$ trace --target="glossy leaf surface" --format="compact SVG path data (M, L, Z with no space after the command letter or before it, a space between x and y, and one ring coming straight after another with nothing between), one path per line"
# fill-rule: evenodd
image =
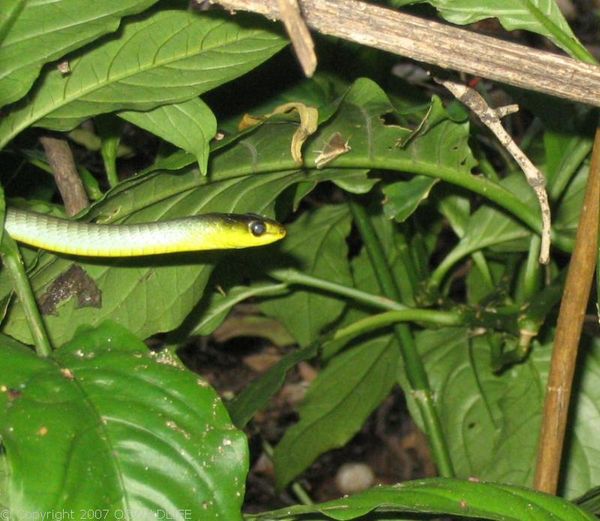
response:
M304 519L345 521L360 518L370 513L379 514L385 519L401 520L397 516L415 514L444 514L466 518L473 518L498 521L591 521L594 517L565 500L528 489L493 483L483 483L445 479L430 479L404 483L394 487L378 487L356 495L325 503L309 506L298 506L267 513L251 518L258 520L268 519L292 521Z
M86 516L83 511L91 506L106 513L105 519L139 519L149 516L169 516L173 519L241 519L239 511L243 496L247 457L245 435L234 429L218 396L205 382L186 370L162 362L148 351L146 346L121 327L106 324L96 330L82 331L50 359L37 358L30 350L4 338L0 352L0 380L3 391L0 395L0 430L10 472L9 508L15 519L29 519L35 514L73 510L79 519Z

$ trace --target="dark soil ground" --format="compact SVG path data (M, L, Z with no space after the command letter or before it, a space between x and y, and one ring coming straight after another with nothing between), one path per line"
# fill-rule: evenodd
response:
M345 447L324 454L297 480L314 501L323 501L339 497L346 492L336 487L336 476L341 466L347 463L361 463L367 465L374 473L374 483L389 484L422 477L435 475L435 469L431 461L424 437L409 416L402 392L397 388L370 417L363 427ZM298 368L289 374L286 383L266 409L257 414L246 430L250 441L251 471L248 477L245 509L248 513L264 511L299 503L290 488L279 493L275 490L273 467L263 448L264 441L275 446L283 434L297 419L296 409L310 381L319 369L303 362ZM179 352L185 363L204 377L226 398L235 395L280 358L286 351L255 339L238 338L221 344L205 341L194 344Z

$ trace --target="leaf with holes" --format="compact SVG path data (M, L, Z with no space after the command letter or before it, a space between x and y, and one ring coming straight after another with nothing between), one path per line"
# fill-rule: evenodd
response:
M541 223L536 207L522 202L521 197L502 185L482 176L474 176L471 171L476 162L468 146L469 126L465 121L454 121L441 105L439 99L434 98L430 108L416 132L395 124L388 124L388 119L395 121L400 115L382 89L370 80L362 78L355 82L335 105L333 115L327 117L303 149L304 166L308 169L316 169L316 160L334 135L339 134L351 148L327 164L322 177L353 193L363 193L372 186L373 180L365 177L369 169L425 176L455 185L487 198L535 230ZM287 169L294 170L297 166L290 153L290 143L297 126L293 121L267 121L238 139L236 146L212 158L211 166L220 178L237 176L249 173ZM316 183L308 175L294 203L309 192ZM187 157L187 163L192 162L195 158ZM327 108L322 112L329 113L333 109Z
M515 211L517 204L525 213L517 212L529 222L536 222L535 210L520 201L517 195L499 184L471 175L468 155L460 145L445 152L438 149L446 146L451 136L457 145L468 136L463 125L430 125L405 143L411 132L398 126L383 124L381 115L394 110L382 90L370 80L358 80L345 95L336 112L322 127L319 134L307 147L306 159L314 163L322 139L350 124L353 131L352 150L336 158L325 170L297 170L288 148L298 124L292 121L267 122L258 128L227 139L228 145L215 151L211 156L209 175L203 179L191 165L196 159L188 156L171 162L172 171L151 171L121 183L88 212L87 218L106 223L153 221L210 211L273 214L276 204L284 216L290 200L296 203L320 181L356 175L357 169L378 168L432 176L489 196L497 203ZM182 255L151 259L81 260L44 254L32 274L33 285L43 306L52 339L59 344L71 338L78 325L89 323L95 325L107 319L116 320L140 337L177 328L203 295L209 276L215 265L225 259L248 259L249 251ZM342 231L348 226L342 218L337 229L324 221L318 222L319 232L336 238L321 260L314 250L319 245L313 230L296 228L285 240L284 245L302 241L292 253L300 263L314 264L328 278L350 284L348 262L339 254L347 251ZM286 310L274 310L279 314L291 313L287 326L296 321L294 333L301 342L309 343L316 333L339 315L344 300L312 293L311 301L326 303L321 313L294 308L299 314ZM32 340L19 303L13 302L2 331L26 343ZM264 250L262 273L270 259L284 261L284 256L268 255L280 247L274 244ZM5 272L0 275L0 298L8 294ZM86 289L80 302L73 298L80 288ZM298 317L313 313L303 324ZM289 258L286 267L294 267L294 260Z

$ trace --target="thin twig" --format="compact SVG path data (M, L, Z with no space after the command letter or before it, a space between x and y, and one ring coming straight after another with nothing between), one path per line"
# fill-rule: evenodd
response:
M78 213L89 205L89 201L77 169L70 146L66 140L46 135L39 138L43 147L50 165L54 174L54 178L64 203L67 214L71 216Z
M297 0L278 0L278 5L282 20L304 73L308 77L312 77L316 69L317 64L317 60L314 48L314 43L307 27L303 19Z
M600 67L548 52L532 49L525 46L478 34L474 32L354 0L299 0L304 19L309 27L321 33L331 35L447 69L460 71L507 84L600 107ZM233 11L240 10L252 11L264 15L270 19L280 19L278 0L211 0Z
M290 488L302 505L313 505L314 502L308 493L298 481L293 481L290 486ZM272 462L274 457L274 448L267 440L263 439L262 444L263 452Z
M477 91L467 86L449 79L433 78L436 82L444 86L460 101L475 113L482 123L494 133L502 145L512 156L524 173L528 183L535 192L541 209L542 221L541 244L539 258L540 263L547 264L549 260L551 225L551 213L547 193L545 189L545 178L539 169L534 165L506 131L502 125L500 118L515 111L515 105L492 109Z
M540 438L538 448L535 482L536 489L552 494L556 494L567 422L570 398L580 338L595 267L598 243L600 186L600 127L596 132L591 164L573 252L569 267L559 314L546 393Z

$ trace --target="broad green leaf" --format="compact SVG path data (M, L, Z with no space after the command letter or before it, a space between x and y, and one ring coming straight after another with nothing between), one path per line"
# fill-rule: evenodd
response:
M469 331L461 328L424 331L415 337L432 386L457 476L463 478L473 477L525 486L532 486L543 400L552 346L535 343L531 355L524 362L498 374L493 373L491 367L491 350L485 336L473 337ZM600 399L600 343L595 341L585 349L578 395L574 399L573 429L566 461L565 494L570 497L583 493L600 480L600 471L596 464L596 455L600 447L596 437L592 435L600 426L595 402ZM418 411L409 397L410 410Z
M448 221L454 232L460 238L464 237L471 213L471 202L468 197L463 194L458 194L451 191L439 194L436 201L439 211Z
M466 232L470 217L471 203L468 195L455 193L451 189L445 193L441 193L436 199L437 207L441 214L447 219L455 234L462 240ZM495 285L490 267L486 259L481 251L476 251L471 254L474 264L474 271L479 277L477 285L473 285L470 289L476 289L475 293L481 296L485 295L493 291ZM476 295L474 299L469 298L474 296L472 292L467 299L469 303L475 303L480 301Z
M164 105L148 111L120 111L119 116L137 126L145 129L194 155L197 159L201 173L206 175L210 140L215 136L217 128L216 118L208 106L200 98L194 98L184 102L168 105Z
M8 512L9 490L9 482L10 474L8 466L8 460L3 449L0 453L0 516L5 516L5 512Z
M386 198L384 201L384 212L387 217L395 219L399 222L403 222L415 212L419 204L428 197L433 186L440 180L423 176L416 176L408 181L401 181L388 185L382 189Z
M591 434L600 430L600 417L597 404L600 403L600 343L597 337L591 338L584 337L584 344L585 348L581 350L580 362L580 372L575 387L577 394L572 399L573 406L572 411L570 434L565 453L565 460L567 465L563 490L565 496L571 498L582 494L600 482L600 470L597 457L600 450L600 444L597 438ZM550 349L552 345L545 345L544 348Z
M378 487L353 496L315 505L287 507L283 509L249 517L256 521L279 520L292 521L303 519L310 514L309 518L315 521L329 519L344 521L361 518L370 513L374 514L368 518L378 519L377 512L385 519L398 520L398 515L422 514L451 515L460 518L473 518L498 521L591 521L595 518L583 510L561 498L524 488L497 483L485 483L452 479L437 478L402 483L398 485Z
M300 421L289 429L275 449L274 458L277 485L282 488L304 470L321 454L329 450L343 446L361 428L369 414L375 409L388 394L395 383L399 356L398 348L394 338L387 336L367 341L335 357L313 382L300 409Z
M484 2L477 0L419 0L419 3L425 1L435 7L445 19L453 23L462 25L469 24L488 18L496 17L503 27L508 30L526 30L542 35L567 52L583 58L589 57L589 53L576 38L562 14L556 0L488 0ZM395 5L404 5L410 3L418 3L408 0L392 0Z
M344 168L376 168L405 173L420 174L454 184L481 195L494 202L534 228L539 227L539 213L530 205L524 204L517 195L502 185L484 177L472 175L471 170L476 163L468 146L469 132L468 123L453 121L441 106L439 99L434 98L430 108L417 131L386 123L385 115L398 115L387 96L376 84L366 79L358 79L339 104L337 111L319 130L318 134L304 151L305 163L310 168L334 133L338 133L347 141L352 150L335 158L328 168L337 168L341 176Z
M18 7L22 10L8 28L4 41L0 41L0 107L17 100L24 96L31 87L44 64L56 60L92 41L102 35L117 30L122 17L140 12L155 3L156 0L104 0L100 2L90 2L86 0L75 0L59 2L44 2L3 0L0 16L6 16L10 19L10 10Z
M334 78L326 73L317 72L312 78L292 83L290 87L283 86L258 105L252 107L248 114L256 117L274 112L276 108L286 104L300 101L306 105L317 108L319 112L319 123L326 121L337 105L335 101L347 90L347 84L343 83L341 87L337 87L334 83L342 83L339 79ZM228 134L237 132L240 119L240 115L236 115L223 121L219 121L219 128Z
M456 166L457 169L469 172L477 163L468 145L469 127L468 120L464 117L457 121L453 120L442 104L439 98L434 97L431 105L424 118L412 135L406 138L413 153L418 150L421 155L429 154L436 159L439 164ZM439 180L435 177L415 176L412 180L394 182L384 187L383 192L386 197L384 201L384 212L387 217L395 219L399 222L404 222L417 208L420 203L429 196L430 191ZM440 147L439 142L444 142L444 146Z
M105 519L141 519L164 516L174 519L240 520L247 460L246 438L230 422L225 409L214 390L188 370L159 362L141 341L119 326L105 324L99 328L82 331L49 359L39 358L26 348L4 339L0 350L0 383L3 390L0 396L0 433L7 455L10 472L9 508L13 520L31 519L34 514L72 510L78 513L90 507L105 512Z
M478 306L489 302L490 299L497 303L499 299L507 304L506 300L511 298L507 293L509 281L514 282L516 275L506 264L506 262L492 260L488 262L482 252L476 252L472 254L474 264L468 272L465 278L466 301L469 305Z
M347 256L346 238L350 231L350 217L346 205L338 206L326 206L303 215L294 223L288 227L288 236L281 251L284 258L289 257L289 264L305 273L351 286L351 278ZM321 330L339 317L345 305L345 301L338 297L297 288L292 294L267 300L260 305L263 312L280 320L301 346L306 346L316 339Z
M161 105L183 102L241 75L255 67L281 49L285 42L281 37L272 32L254 28L246 28L235 20L223 17L218 13L197 13L190 11L174 11L164 10L145 18L128 21L116 37L111 38L77 58L70 61L71 72L65 76L57 70L48 71L34 93L20 102L0 123L0 147L26 127L36 125L58 130L69 130L90 116L122 109L149 110Z
M0 45L1 45L8 32L11 29L19 15L26 5L26 0L4 0L0 14ZM0 101L0 108L3 104Z
M335 169L325 169L321 170L323 176L325 176L329 171L331 174L330 180L337 186L348 193L355 194L364 194L369 192L379 181L379 179L369 177L369 170L365 169L357 169L355 170L345 169L343 176L339 176L339 172Z
M470 252L490 247L521 251L526 250L528 243L527 239L531 235L531 231L505 213L495 208L491 205L485 205L472 214L465 232L465 236L461 240L460 248ZM515 194L519 194L522 200L527 202L533 206L537 204L533 191L526 182L522 175L518 174L505 179L501 183Z
M411 154L421 157L429 157L429 160L440 165L451 166L457 170L466 173L470 173L477 163L469 146L469 134L470 126L468 118L463 111L453 111L451 105L447 110L440 98L434 96L428 109L419 125L403 143L398 143L402 148L406 148ZM452 114L458 112L457 116Z
M431 105L415 131L396 125L386 124L383 117L388 114L396 114L395 108L385 93L376 84L366 79L359 79L352 86L339 104L337 111L322 129L318 136L306 153L307 160L310 165L327 146L332 136L337 132L345 139L350 147L348 152L340 155L329 165L345 167L365 163L359 158L368 158L382 168L401 170L405 167L407 172L417 173L407 160L411 160L424 164L441 166L449 168L466 177L476 163L468 146L469 126L467 122L452 120L437 97L432 98ZM433 167L429 177L442 178L435 175ZM394 160L401 160L402 166L394 165ZM389 161L379 163L384 157Z
M533 477L535 455L543 394L543 384L550 352L539 349L535 349L535 361L530 359L498 376L493 373L491 367L491 353L484 337L469 338L469 333L462 329L443 329L438 331L426 331L416 336L418 347L425 365L434 394L438 399L438 406L442 423L457 476L466 478L470 476L520 485L530 485Z

